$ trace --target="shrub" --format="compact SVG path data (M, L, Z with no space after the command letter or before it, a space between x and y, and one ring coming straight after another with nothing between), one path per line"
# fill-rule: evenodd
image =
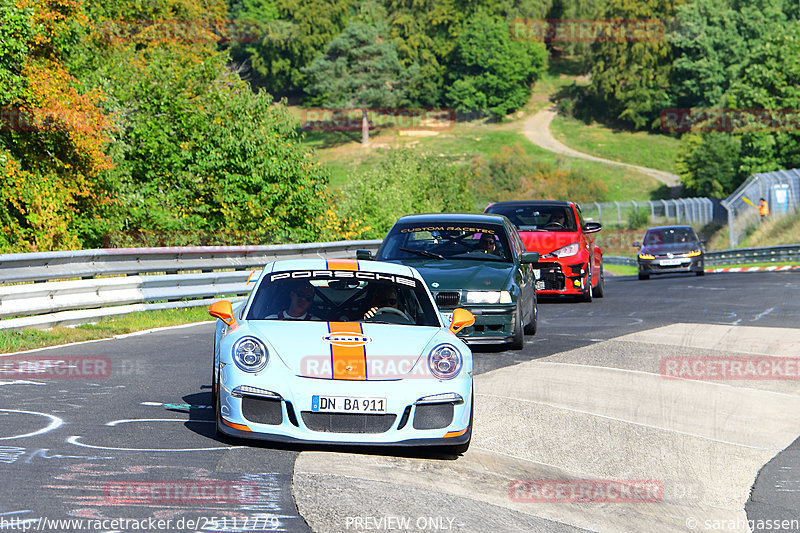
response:
M343 190L336 204L335 214L340 219L350 222L349 232L353 237L369 239L382 238L400 216L416 213L462 212L474 210L474 201L469 191L465 173L458 167L440 160L434 156L421 154L408 150L391 151L374 166L353 177Z

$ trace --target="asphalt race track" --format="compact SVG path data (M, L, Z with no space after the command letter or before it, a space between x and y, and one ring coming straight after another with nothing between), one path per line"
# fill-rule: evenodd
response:
M1 357L5 369L25 361L69 360L72 375L30 374L0 375L0 530L5 531L485 531L556 532L579 531L800 531L800 370L800 271L660 276L644 282L632 277L606 278L606 297L590 303L541 301L539 331L520 351L476 352L476 410L472 448L461 457L394 449L278 446L218 440L214 435L209 393L213 326L209 323Z

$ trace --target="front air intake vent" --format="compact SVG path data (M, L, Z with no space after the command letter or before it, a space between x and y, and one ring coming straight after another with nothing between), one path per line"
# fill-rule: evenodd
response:
M460 299L460 293L456 291L444 291L436 294L436 300L437 306L442 307L455 307L459 305Z

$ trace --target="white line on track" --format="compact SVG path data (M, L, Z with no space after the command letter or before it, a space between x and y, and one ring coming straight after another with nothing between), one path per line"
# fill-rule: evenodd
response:
M774 310L774 308L771 308L759 314L754 318L750 321L756 321L762 318L768 314L772 313Z
M105 424L107 426L116 426L123 423L138 422L184 422L207 423L214 423L214 420L195 420L173 419L160 419L146 418L144 419L125 419L112 421Z
M133 448L111 447L92 445L79 442L80 436L71 436L67 438L67 442L74 445L94 449L98 449L116 451L147 452L187 452L208 451L221 450L240 449L246 447L240 446L223 446L215 447L193 448L174 449L168 448Z
M0 440L10 440L40 435L53 430L59 427L63 424L63 420L60 418L50 414L32 411L17 410L11 409L0 409L0 411L4 412L19 413L40 416L50 419L50 423L45 427L39 430L30 433L8 437L0 437Z

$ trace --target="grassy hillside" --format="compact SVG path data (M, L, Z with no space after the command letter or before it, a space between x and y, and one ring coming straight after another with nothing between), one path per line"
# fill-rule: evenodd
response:
M676 174L675 159L679 143L679 138L645 132L633 132L615 129L595 122L587 124L577 119L560 115L551 123L551 131L558 140L573 149L607 159L657 169Z
M785 244L800 244L800 214L796 214L770 220L760 225L742 241L741 247L760 247L773 246Z
M520 132L521 120L515 120L500 124L477 122L457 123L450 128L431 136L407 135L397 129L379 132L371 137L370 148L360 146L360 132L307 132L304 141L307 146L315 148L318 158L331 172L331 189L341 188L351 175L362 167L374 164L375 160L385 156L386 150L404 147L437 155L443 158L468 165L474 157L497 154L503 146L512 146L519 143L527 154L534 156L537 160L563 170L580 172L603 181L609 190L606 200L650 199L660 187L658 181L637 171L624 169L591 161L559 156L535 146Z
M534 145L521 133L523 121L527 116L553 104L552 98L579 78L580 70L574 62L567 60L550 63L548 70L536 84L530 101L524 108L500 123L478 120L454 123L445 129L413 132L390 129L371 132L370 148L361 147L361 131L342 132L330 131L305 131L304 143L315 150L319 159L331 174L330 188L336 190L342 188L352 175L384 158L389 149L406 148L437 156L467 166L477 157L487 157L498 153L503 147L522 146L525 153L540 162L561 170L578 172L603 182L608 189L607 197L599 200L643 200L663 197L664 192L658 181L637 171L585 160L558 156ZM647 166L650 162L655 169L674 170L671 165L677 140L663 136L621 132L595 125L589 126L573 119L559 120L559 131L566 134L565 144L592 154L592 146L598 133L602 133L603 157ZM303 117L303 109L292 108L297 117ZM651 156L645 157L639 153L650 152ZM494 198L480 198L489 202Z

